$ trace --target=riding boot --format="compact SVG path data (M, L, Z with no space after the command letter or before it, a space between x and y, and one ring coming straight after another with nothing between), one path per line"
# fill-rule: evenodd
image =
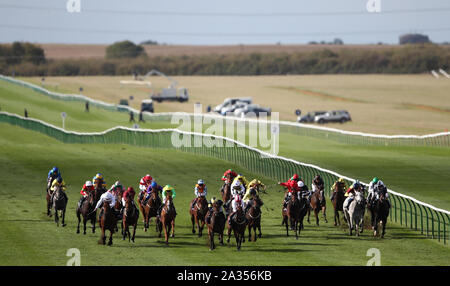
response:
M78 204L78 208L82 208L81 207L83 204L86 198L83 196L82 196L79 201Z

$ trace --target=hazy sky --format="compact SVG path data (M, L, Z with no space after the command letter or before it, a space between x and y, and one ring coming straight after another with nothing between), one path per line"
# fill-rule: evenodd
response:
M381 0L381 13L369 13L366 8L367 0L218 0L81 0L81 13L69 13L66 8L67 0L0 0L0 42L25 41L45 43L110 43L121 40L128 39L137 43L149 39L171 44L270 44L280 42L285 44L304 43L311 41L331 41L335 38L341 38L346 43L397 43L399 34L414 32L425 33L435 42L450 41L450 0Z

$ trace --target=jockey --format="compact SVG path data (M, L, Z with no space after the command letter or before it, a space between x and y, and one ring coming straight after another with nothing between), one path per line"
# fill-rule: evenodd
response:
M159 217L161 213L161 211L166 202L168 196L171 196L173 200L174 199L176 195L175 189L170 185L166 185L163 189L162 193L163 199L163 201L157 213ZM176 216L176 212L175 210L175 214Z
M235 215L237 211L239 205L244 211L244 203L239 194L235 194L237 195L233 196L232 205L232 212L229 216L228 219L228 223L229 225L231 221ZM245 221L246 219L244 215Z
M52 190L51 203L52 204L53 204L53 200L55 193L56 187L60 187L63 192L63 194L67 202L68 198L65 192L66 190L66 185L64 181L61 176L60 176L53 180L53 181L50 188Z
M283 202L283 206L285 207L287 206L287 202L292 193L300 191L300 188L298 187L299 181L301 181L300 176L299 178L298 174L294 174L288 181L284 182L279 182L278 184L287 188L288 189L286 193L285 191L285 196Z
M313 193L318 190L323 190L324 188L324 182L320 175L316 175L312 182L311 186L312 190Z
M258 192L256 188L249 188L246 193L243 199L244 204L245 206L244 213L246 213L249 208L250 208L252 200L256 197L258 196Z
M94 212L99 208L101 208L102 207L104 202L108 202L111 209L116 216L118 215L115 209L116 201L115 189L112 188L106 192L102 194L96 206L93 211ZM103 208L102 211L100 213L99 218L101 217L103 213Z
M374 194L372 200L373 203L374 199L378 199L380 198L380 194L384 194L384 196L387 200L389 196L387 189L387 188L383 182L384 181L379 180L378 181L374 186ZM387 201L390 208L390 203L388 199Z
M372 181L369 184L368 192L368 196L367 198L369 202L371 202L374 196L374 191L375 191L374 189L377 184L379 181L378 177L374 177Z
M116 196L117 195L119 191L123 191L123 187L120 181L116 181L111 187L109 190L113 192Z
M146 175L140 179L139 184L139 191L140 189L139 197L142 201L142 198L150 185L154 179L148 174Z
M51 185L56 178L61 177L60 171L59 171L58 167L54 167L48 172L47 183L47 189L50 189Z
M142 201L142 205L144 205L145 206L150 198L153 191L161 191L164 189L154 181L152 181L152 183L148 186L146 191L143 194L141 191L140 196L140 200ZM145 193L145 197L144 195Z
M330 197L330 200L333 201L336 191L336 189L347 189L347 187L344 179L343 178L339 178L333 185L331 188L332 193Z
M344 202L343 207L344 208L348 210L348 208L351 202L354 200L355 194L356 191L360 191L361 186L362 186L358 179L347 189L347 190L344 196L347 197Z
M123 214L123 210L125 209L126 202L129 197L133 206L136 207L134 200L135 194L136 194L133 187L129 186L131 187L126 188L128 189L123 193L122 199L122 203L121 214Z
M191 209L193 209L195 204L196 204L198 198L201 197L205 197L206 199L207 192L207 188L203 180L201 179L199 179L194 189L194 192L196 197L193 201L191 205Z
M106 183L104 179L102 174L101 173L97 173L93 178L92 180L94 185L97 183L95 182L99 182L101 187L106 190Z
M234 181L231 187L231 193L233 197L232 199L237 195L243 196L245 194L246 190L244 186L243 185L240 180Z
M238 176L238 174L234 171L231 169L227 169L229 170L225 171L221 179L222 181L226 181L227 179L228 177L232 183L234 179L234 178Z
M254 188L258 191L256 192L259 193L259 190L265 190L266 186L260 181L258 179L254 179L249 183L247 184L248 188Z
M245 188L247 188L248 184L248 182L246 178L241 174L240 174L234 178L233 183L233 185L236 181L240 181L241 183L244 187Z
M80 193L82 195L78 204L78 207L81 207L83 203L88 196L89 192L90 192L94 191L94 187L92 183L93 182L89 180L87 181L86 181L84 185L83 185L81 190Z
M303 181L299 181L297 185L299 189L298 195L299 201L302 197L306 197L310 202L310 198L312 194L312 193L313 192L309 191L307 186Z

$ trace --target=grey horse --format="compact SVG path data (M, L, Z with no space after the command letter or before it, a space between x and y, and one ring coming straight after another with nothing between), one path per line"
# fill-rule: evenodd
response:
M355 197L348 207L349 208L344 208L344 214L346 218L349 225L349 235L352 236L352 231L354 228L356 232L356 236L363 232L363 227L365 208L365 201L363 193L359 191L355 192Z
M62 187L57 186L54 192L53 199L52 198L53 203L52 205L55 212L55 221L58 227L59 225L59 220L58 211L61 211L62 221L62 227L66 226L65 221L65 216L67 201L68 201L67 197L61 188Z

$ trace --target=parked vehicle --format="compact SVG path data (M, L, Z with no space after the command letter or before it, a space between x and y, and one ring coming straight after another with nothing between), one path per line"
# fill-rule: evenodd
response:
M324 123L333 122L337 122L344 123L348 121L351 121L351 117L349 113L347 111L343 110L336 110L338 111L333 111L327 112L324 114L315 116L314 121L314 122L322 124Z
M141 111L145 111L153 113L154 112L153 101L154 100L148 99L144 100L142 100L141 105Z
M314 122L315 116L321 115L326 113L326 111L312 111L314 112L309 112L305 115L299 118L298 121L298 122L303 123L310 123Z
M252 102L252 98L226 98L223 103L216 106L213 110L213 111L217 113L222 114L222 109L230 107L235 104L239 101L242 102L246 102L247 104L251 104Z
M242 101L238 101L234 104L230 106L224 107L221 110L221 115L225 115L224 116L231 113L232 114L234 114L234 111L238 109L241 109L248 105L248 102Z
M250 115L256 115L256 117L259 117L261 113L265 113L268 116L272 115L271 114L271 108L266 108L258 106L260 105L254 104L248 104L241 108L239 108L234 111L234 115L238 117L247 117Z
M157 101L157 102L168 101L176 101L183 102L188 101L189 97L188 92L186 88L179 88L177 93L177 90L173 88L164 88L160 93L151 96L151 99Z

